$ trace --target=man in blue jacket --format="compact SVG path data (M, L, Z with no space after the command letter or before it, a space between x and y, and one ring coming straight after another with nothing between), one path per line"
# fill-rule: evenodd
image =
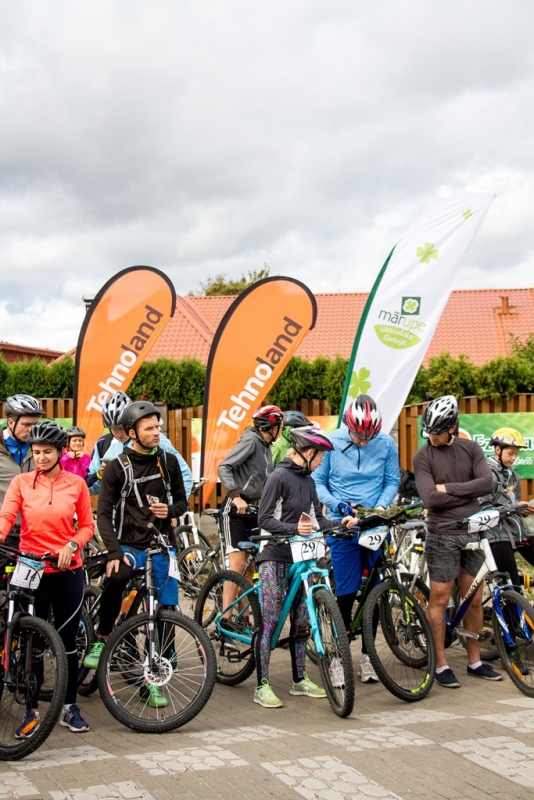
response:
M390 435L381 432L382 418L374 400L369 395L359 395L344 414L342 426L329 436L336 450L327 452L320 467L313 474L319 499L327 508L329 519L340 520L346 515L339 504L347 504L353 507L360 505L368 507L388 507L396 495L400 480L398 456L395 444ZM351 620L352 606L361 583L363 568L370 570L380 554L362 547L354 540L344 540L327 537L330 550L338 603L344 621L349 631ZM362 654L358 674L363 682L379 682L372 666L363 639Z

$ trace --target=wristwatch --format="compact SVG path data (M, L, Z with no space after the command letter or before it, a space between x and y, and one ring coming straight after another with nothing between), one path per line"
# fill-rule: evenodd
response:
M79 549L79 544L74 541L69 541L68 544L72 549L74 553L77 553Z

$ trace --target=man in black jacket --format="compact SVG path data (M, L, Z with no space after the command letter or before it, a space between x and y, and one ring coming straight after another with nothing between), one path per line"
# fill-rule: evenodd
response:
M122 593L134 570L142 568L146 562L146 549L150 546L155 532L171 533L171 519L180 517L188 507L181 470L175 456L159 448L161 414L153 404L141 400L125 407L121 420L122 426L132 441L132 446L125 448L122 455L109 463L103 475L98 508L98 529L108 551L106 574L108 579L101 599L99 637L84 662L85 667L95 669L104 646L120 610ZM154 577L160 604L164 606L176 606L178 602L178 582L169 576L169 560L163 555L155 555L154 560ZM161 707L164 700L155 690L149 704Z

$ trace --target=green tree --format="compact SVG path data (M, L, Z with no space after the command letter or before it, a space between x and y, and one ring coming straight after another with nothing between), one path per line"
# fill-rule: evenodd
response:
M9 371L9 366L5 359L1 350L0 351L0 401L4 401L7 397L6 384L8 379Z
M407 404L417 404L425 402L431 399L430 388L430 374L428 369L423 365L421 365L415 378L406 401Z
M349 360L338 355L330 364L328 375L328 383L324 397L328 402L331 408L333 414L339 413L344 386L348 368Z
M485 364L479 369L476 395L481 399L487 398L497 400L502 396L511 397L521 392L534 392L534 360L531 361L519 355L513 355L507 358L500 356Z
M428 371L430 397L437 397L448 394L458 397L476 395L478 369L470 360L468 356L460 354L457 360L452 357L449 352L445 352L438 356L431 358Z
M28 394L38 398L49 396L48 374L45 362L34 357L33 359L13 362L9 365L9 370L5 385L6 396L10 396L18 393Z
M128 392L132 399L142 399L166 403L171 409L197 406L202 405L205 379L205 368L198 359L184 359L177 361L165 358L160 358L153 362L145 362L130 385Z
M54 361L47 367L48 387L47 397L56 398L73 398L75 367L73 358L68 355L58 361Z
M248 278L243 274L240 279L235 280L227 279L225 274L218 274L214 278L210 278L205 282L200 281L201 291L197 292L190 291L188 296L203 296L238 295L253 284L265 278L269 277L269 267L265 264L263 269L249 271Z

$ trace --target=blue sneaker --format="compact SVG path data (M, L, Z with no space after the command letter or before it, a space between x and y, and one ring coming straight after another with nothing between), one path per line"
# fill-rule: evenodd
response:
M60 719L60 726L68 727L71 732L84 732L89 731L89 724L82 718L80 709L78 705L74 704L69 706L68 710L64 710Z
M460 688L460 685L452 669L448 668L443 671L439 673L435 672L435 679L438 684L446 688Z
M28 739L36 732L40 725L40 720L39 713L31 709L26 711L25 716L20 726L15 731L15 739Z
M477 668L473 668L467 665L467 674L470 675L488 680L494 681L498 681L502 680L502 674L492 669L488 664L482 663Z

